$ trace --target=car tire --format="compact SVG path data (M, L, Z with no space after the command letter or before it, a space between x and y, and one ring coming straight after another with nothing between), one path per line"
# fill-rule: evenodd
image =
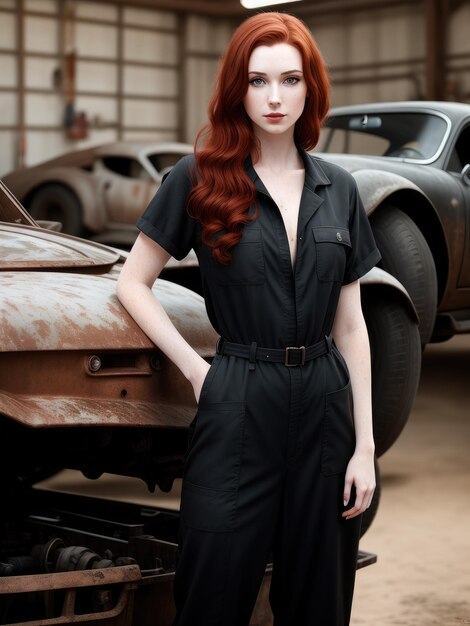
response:
M397 439L405 426L415 398L420 377L422 351L418 327L411 314L399 299L391 296L387 290L369 287L362 293L362 308L368 331L371 353L373 428L374 432L375 452L378 457L385 453Z
M377 459L375 456L374 460L374 464L376 481L376 485L373 497L370 505L368 509L366 509L362 515L361 530L360 536L362 537L365 533L370 527L377 513L380 501L381 493L381 477L380 470Z
M438 290L436 269L431 251L422 233L418 227L408 215L394 206L385 206L371 216L371 223L377 245L382 255L382 259L379 266L399 280L408 292L413 302L419 317L419 330L423 347L430 341L435 323L437 306Z
M28 210L31 216L37 220L46 220L62 222L62 232L72 235L79 236L83 234L83 225L81 205L75 193L63 185L59 184L50 184L43 187L36 192L28 204Z

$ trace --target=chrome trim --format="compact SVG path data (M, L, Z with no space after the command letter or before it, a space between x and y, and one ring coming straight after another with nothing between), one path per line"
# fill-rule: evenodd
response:
M436 161L441 155L449 137L452 129L452 121L447 115L439 111L432 109L426 109L412 108L414 109L396 111L390 110L371 112L367 115L400 114L412 114L416 113L436 116L441 118L448 124L442 140L437 150L432 157L425 159L415 159L403 157L387 157L383 155L348 153L341 152L337 154L348 156L358 156L366 158L386 158L384 159L400 162L407 162L413 164L430 164ZM352 115L358 115L361 113L345 113L337 114L337 117L348 117ZM336 129L332 128L325 124L325 128L331 128L332 131ZM333 154L335 153L324 152L324 154ZM334 117L333 110L332 117Z

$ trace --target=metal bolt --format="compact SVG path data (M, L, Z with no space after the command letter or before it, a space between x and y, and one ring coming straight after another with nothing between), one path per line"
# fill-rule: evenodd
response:
M96 355L94 355L89 358L88 363L88 367L91 372L96 372L100 370L102 365L100 357Z

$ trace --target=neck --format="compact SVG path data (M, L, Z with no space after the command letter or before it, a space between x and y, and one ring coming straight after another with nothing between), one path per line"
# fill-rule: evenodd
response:
M255 163L256 154L253 158L253 163L259 167L265 167L274 170L286 170L303 169L303 161L296 147L292 132L288 137L286 132L282 135L272 135L265 133L256 134L259 143L260 151L259 157Z

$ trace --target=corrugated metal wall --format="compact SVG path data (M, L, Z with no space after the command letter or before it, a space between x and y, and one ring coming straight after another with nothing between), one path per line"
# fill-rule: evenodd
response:
M123 138L193 141L196 132L205 119L205 111L216 73L219 57L236 25L234 20L135 8L125 5L77 0L73 2L54 0L0 0L0 176L23 162L27 166L71 149ZM413 7L401 6L335 15L305 19L311 28L330 67L333 81L333 105L375 101L423 98L425 94L426 44L425 15ZM450 16L446 70L448 99L470 100L470 41L469 37L470 5L467 1ZM90 126L87 140L69 140L64 132L66 53L72 50L76 52L75 79L75 110L85 112Z

